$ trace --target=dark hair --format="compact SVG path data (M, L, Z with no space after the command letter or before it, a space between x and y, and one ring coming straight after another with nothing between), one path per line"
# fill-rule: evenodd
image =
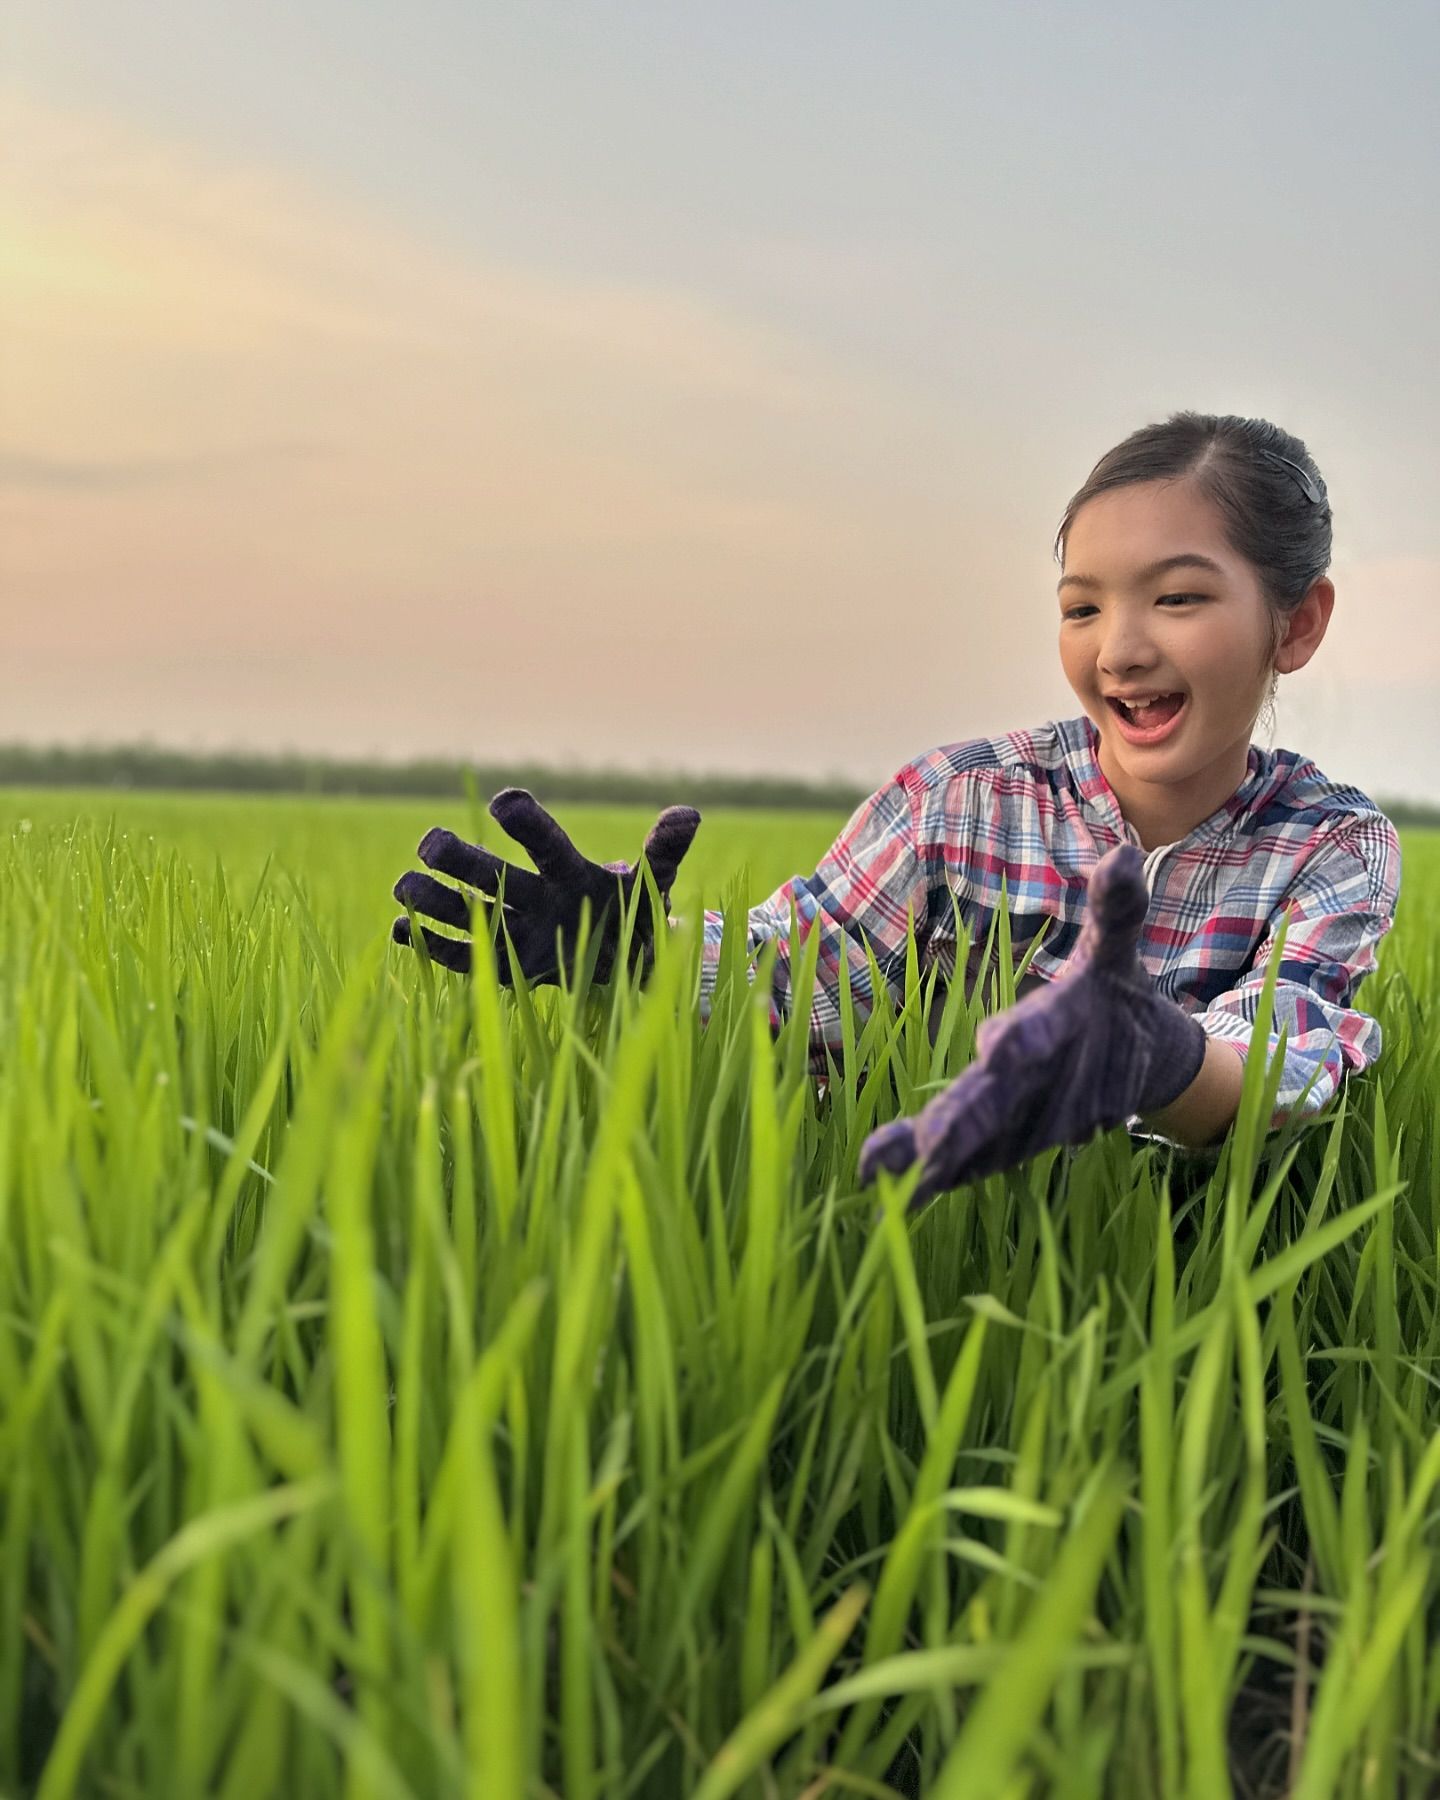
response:
M1326 573L1332 557L1332 514L1322 476L1302 441L1263 419L1182 411L1137 430L1101 458L1067 507L1055 539L1055 556L1062 564L1070 528L1082 504L1101 493L1143 481L1189 479L1218 507L1230 546L1255 568L1272 615L1272 654L1283 636L1286 618L1298 607L1314 581Z

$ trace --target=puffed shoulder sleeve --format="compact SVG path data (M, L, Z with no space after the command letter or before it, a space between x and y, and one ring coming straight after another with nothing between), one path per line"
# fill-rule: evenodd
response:
M1345 1074L1374 1064L1382 1049L1379 1021L1352 1004L1359 984L1376 966L1378 945L1393 925L1400 880L1400 845L1394 825L1381 813L1352 818L1318 844L1269 920L1267 932L1243 978L1195 1016L1208 1034L1247 1052L1279 925L1288 909L1290 920L1276 979L1267 1062L1273 1059L1282 1027L1286 1033L1284 1066L1270 1129L1275 1129L1299 1106L1304 1114L1318 1113L1335 1097Z

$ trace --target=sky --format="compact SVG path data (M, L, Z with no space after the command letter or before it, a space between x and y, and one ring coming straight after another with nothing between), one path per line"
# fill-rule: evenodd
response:
M1324 472L1335 514L1335 616L1312 664L1280 682L1275 727L1255 734L1378 796L1440 802L1440 12L1430 0L1032 4L464 5L109 0L104 9L17 0L0 51L0 741L229 747L838 776L873 787L926 748L1081 712L1059 666L1053 538L1068 499L1114 442L1180 408L1264 416L1302 438Z

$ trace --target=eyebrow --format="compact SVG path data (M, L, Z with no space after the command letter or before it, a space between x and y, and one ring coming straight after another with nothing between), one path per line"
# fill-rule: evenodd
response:
M1143 583L1175 568L1186 566L1201 568L1214 574L1223 576L1225 572L1221 565L1209 557L1200 553L1179 553L1151 564L1137 572L1137 581ZM1068 585L1088 590L1100 590L1104 584L1098 577L1066 573L1057 584L1057 593Z

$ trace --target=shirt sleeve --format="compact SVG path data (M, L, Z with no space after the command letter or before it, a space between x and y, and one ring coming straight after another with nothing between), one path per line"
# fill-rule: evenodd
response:
M846 963L857 1029L870 1016L875 999L864 945L868 942L887 987L897 996L903 989L907 920L913 914L917 940L923 943L928 927L928 856L920 824L921 782L914 765L908 764L859 806L810 876L796 874L747 914L747 958L752 982L755 961L769 940L778 944L770 1001L772 1030L778 1028L791 1009L791 957L804 946L813 930L821 933L809 1030L812 1069L823 1073L827 1047L838 1061L842 1042L839 1004L841 963ZM718 967L725 916L720 911L704 913L700 1006L702 1018L708 1019ZM798 924L793 942L791 934L791 904Z
M1305 1116L1317 1114L1334 1099L1345 1075L1374 1063L1382 1051L1379 1021L1351 1004L1360 981L1377 966L1377 946L1393 925L1400 880L1400 846L1394 826L1381 814L1357 818L1317 847L1269 921L1269 929L1244 977L1195 1016L1209 1036L1249 1051L1260 997L1281 920L1288 909L1291 918L1276 978L1267 1065L1273 1060L1282 1026L1287 1034L1283 1069L1269 1130L1275 1130L1299 1107Z

